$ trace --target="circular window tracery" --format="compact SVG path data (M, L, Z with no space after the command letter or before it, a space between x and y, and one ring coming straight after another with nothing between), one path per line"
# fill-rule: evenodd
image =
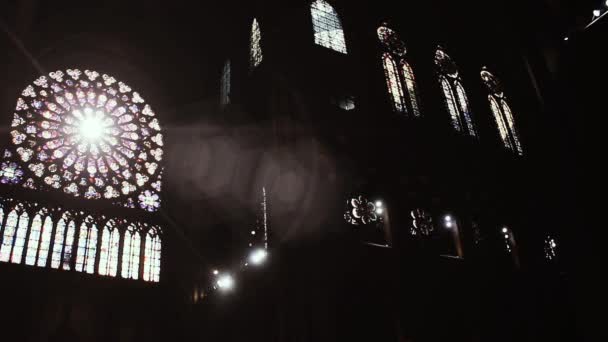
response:
M109 75L87 70L69 69L65 71L52 72L47 76L42 76L24 89L17 103L10 134L13 146L5 152L1 177L4 183L23 183L24 187L32 189L60 189L67 194L88 199L109 199L130 207L136 206L149 211L156 211L160 207L161 171L160 163L163 157L163 134L154 112L140 94L124 83Z

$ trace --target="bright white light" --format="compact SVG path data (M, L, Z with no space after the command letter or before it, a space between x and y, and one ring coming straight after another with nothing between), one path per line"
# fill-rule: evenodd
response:
M384 209L380 207L376 209L376 214L381 215L383 214L384 210Z
M593 12L593 16L595 17L599 17L601 12L599 11L601 10L594 10Z
M220 274L219 273L219 271L217 270L213 270L213 274L216 275Z
M255 231L251 231L251 235L256 235L256 232Z
M555 241L551 240L551 246L552 248L556 248L557 244L556 245Z
M233 289L234 285L234 280L232 276L230 275L223 275L218 279L217 284L218 288L222 289L223 290L229 290Z
M381 208L383 206L383 202L381 201L377 201L376 200L375 205L377 208Z
M564 40L564 41L568 41L569 39L569 37L565 37Z
M452 217L450 215L446 215L445 217L445 221L452 221Z
M101 120L93 117L90 117L85 119L80 123L79 128L81 134L85 139L94 141L99 139L103 133L103 128L101 125Z
M606 1L605 4L608 8L608 1Z
M502 229L502 231L503 233L507 233L508 231L508 230L506 227Z
M446 226L447 228L451 228L453 225L451 221L447 221L449 222L446 222Z
M249 261L254 265L261 265L266 260L267 256L268 255L266 250L264 249L256 249L251 253L249 257Z
M504 237L506 238L504 239L509 239L509 235L507 234L506 233Z

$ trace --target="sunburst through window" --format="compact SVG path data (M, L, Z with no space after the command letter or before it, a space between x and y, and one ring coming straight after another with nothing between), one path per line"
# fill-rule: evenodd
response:
M5 154L5 161L2 166L2 182L7 183L22 183L24 187L32 189L57 189L74 196L89 199L106 199L130 207L138 207L150 211L157 211L161 203L158 195L161 185L161 163L163 156L164 138L154 112L141 96L129 86L109 75L87 70L70 69L65 72L57 71L41 77L25 88L18 100L10 134L13 145Z

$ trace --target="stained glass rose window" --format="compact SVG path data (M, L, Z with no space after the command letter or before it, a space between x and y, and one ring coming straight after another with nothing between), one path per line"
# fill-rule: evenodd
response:
M89 199L105 199L129 206L136 206L152 212L159 208L160 199L157 194L161 185L161 162L163 158L163 135L155 113L138 92L134 91L131 87L109 75L87 70L69 69L64 71L51 72L48 76L42 76L26 87L18 99L10 131L12 146L5 152L2 173L2 182L22 182L24 187L35 189L57 189L74 196Z

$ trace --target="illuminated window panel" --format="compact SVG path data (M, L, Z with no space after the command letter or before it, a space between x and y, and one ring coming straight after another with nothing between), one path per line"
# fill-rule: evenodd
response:
M11 262L18 264L22 262L23 251L24 251L26 239L27 234L29 225L29 215L25 212L20 215L19 220L18 227L15 236L14 242L11 259Z
M72 221L68 224L65 239L65 243L63 251L61 261L62 259L62 270L70 270L73 257L73 253L74 241L75 237L76 225L74 221Z
M160 207L161 169L160 164L163 158L164 138L156 115L140 94L124 83L109 75L87 70L69 69L64 72L59 70L38 78L24 89L17 102L10 130L11 145L5 154L0 173L0 182L7 184L19 184L28 189L58 191L80 198L110 200L119 205L156 212Z
M37 262L37 266L42 267L46 267L47 262L50 249L51 240L52 238L53 222L51 218L47 217L44 222L42 229L40 245L39 249Z
M40 215L36 215L33 220L30 231L30 235L27 248L26 259L25 263L32 266L36 264L36 256L38 251L41 235L43 223Z
M392 99L393 106L395 111L401 113L406 113L407 111L404 101L403 91L402 84L399 78L399 75L397 67L393 58L389 53L384 53L383 58L383 62L385 73L385 75L388 91Z
M501 139L505 147L515 152L520 155L523 155L523 149L520 143L518 134L516 130L512 111L507 102L501 82L491 73L484 67L481 72L481 78L489 92L489 100L492 111L494 115Z
M420 115L420 109L418 103L418 99L416 89L416 84L413 71L410 65L406 61L402 61L401 66L402 71L410 101L410 102L414 116L419 117Z
M105 225L102 237L99 264L99 269L98 273L101 275L106 276L116 277L118 268L119 247L120 241L120 232L114 227L114 223L111 221Z
M160 277L160 272L161 264L160 266L161 254L161 240L156 229L152 228L148 233L146 237L144 259L144 280L152 282L158 282Z
M258 21L254 18L252 25L250 40L250 68L253 69L257 67L262 63L263 59L263 53L261 45L261 32L260 27Z
M344 33L340 19L336 11L330 4L323 0L317 0L312 3L311 8L314 36L316 44L347 55L347 50Z
M477 136L468 99L459 74L458 68L449 55L440 47L438 47L435 54L435 63L439 76L439 80L444 96L448 112L451 118L454 129L459 132L463 132L473 137Z
M462 115L463 115L468 129L469 135L476 136L476 134L471 117L468 99L463 87L460 82L456 82L456 87L458 96L458 100L460 107Z
M15 210L12 210L8 215L6 221L3 235L2 244L0 248L0 262L9 262L11 255L12 248L15 235L17 229L17 225L19 220L19 216Z
M122 260L122 267L121 274L123 278L130 279L138 279L139 275L139 267L141 243L141 238L139 233L132 224L125 233Z
M79 234L77 254L75 270L79 272L85 272L93 275L95 268L95 261L97 246L97 237L98 231L96 225L85 221L81 225Z
M453 126L456 131L462 131L462 124L460 120L459 112L456 104L456 100L449 83L443 76L440 81L444 93L444 97L447 105L448 110L450 114Z
M505 147L512 150L513 148L509 139L508 129L502 115L502 112L498 103L495 98L490 95L489 98L490 103L493 114L499 130L499 133Z

